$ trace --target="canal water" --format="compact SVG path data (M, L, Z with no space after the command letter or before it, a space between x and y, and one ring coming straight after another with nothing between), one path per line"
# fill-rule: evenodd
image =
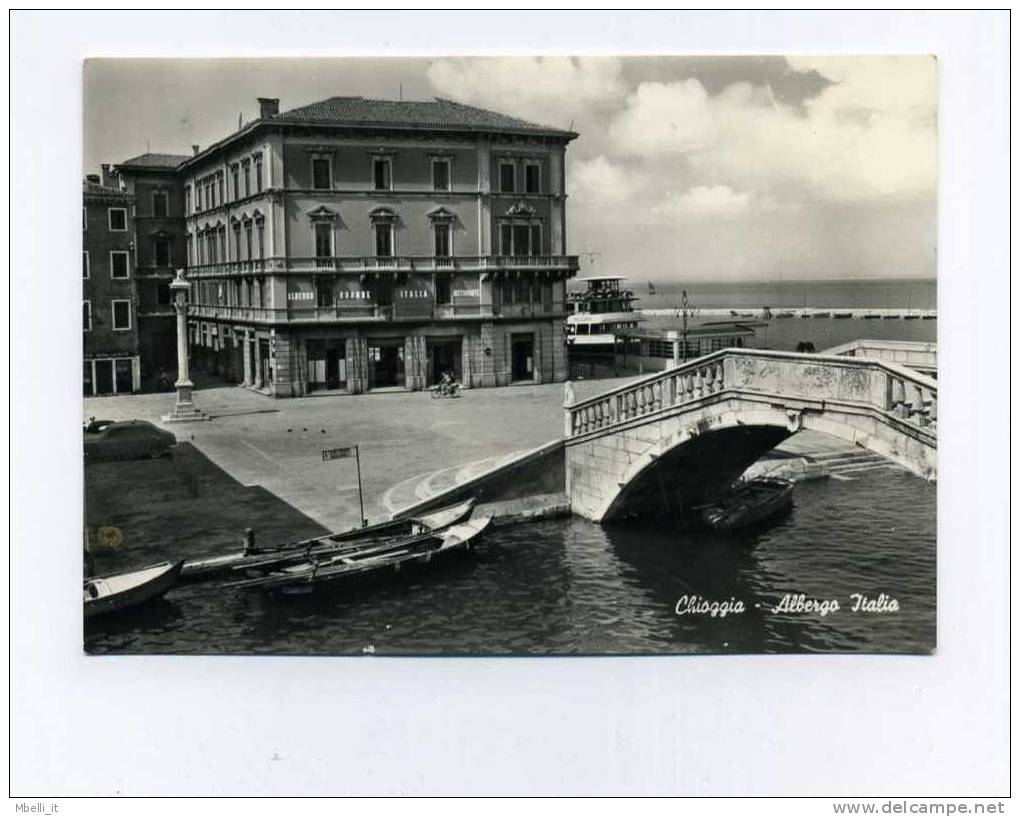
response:
M86 650L93 653L376 655L465 655L687 654L821 652L926 653L935 648L936 488L900 470L882 469L851 479L826 479L798 484L793 509L769 527L743 534L683 533L664 526L599 526L574 518L492 530L476 552L433 569L361 589L295 598L280 598L208 584L176 587L164 601L111 622L90 624L85 633ZM744 609L724 616L693 611L722 601ZM855 593L873 601L854 612ZM799 596L818 609L798 612Z

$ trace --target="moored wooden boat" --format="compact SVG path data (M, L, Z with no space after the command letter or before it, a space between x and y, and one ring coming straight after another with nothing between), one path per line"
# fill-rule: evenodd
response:
M475 500L472 498L421 516L384 522L301 541L284 543L266 548L261 548L250 551L237 551L217 556L187 561L183 566L182 580L199 580L217 578L238 569L256 568L265 569L306 561L310 558L343 552L350 549L443 529L466 518L474 507Z
M764 521L790 505L793 497L794 482L776 477L760 477L739 484L719 500L701 507L702 520L709 526L717 530L730 530L748 526Z
M176 583L183 565L183 560L175 563L166 562L153 565L134 572L85 579L83 586L84 615L86 619L138 605L160 597Z
M250 588L285 594L304 594L370 578L378 578L415 566L427 565L444 557L468 552L477 542L491 522L491 517L486 516L451 525L441 530L428 532L382 544L368 545L342 553L321 556L302 563L289 565L256 577L226 585L227 587Z

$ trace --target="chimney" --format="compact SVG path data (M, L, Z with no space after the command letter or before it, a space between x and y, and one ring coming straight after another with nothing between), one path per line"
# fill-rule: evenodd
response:
M258 98L259 108L259 115L261 119L271 118L279 113L279 98Z
M193 151L193 155L198 155L200 151L200 146L197 144L193 144L192 147Z
M86 174L86 180L94 184L100 184L100 176L97 174Z
M112 173L110 164L102 164L101 167L102 174L101 175L101 184L105 187L118 187L115 175Z

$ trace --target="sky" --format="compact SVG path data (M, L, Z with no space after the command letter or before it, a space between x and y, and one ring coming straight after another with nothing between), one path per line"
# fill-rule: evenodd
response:
M581 255L582 274L623 274L636 281L755 281L867 278L934 278L936 266L937 133L938 69L933 56L782 57L544 57L371 59L89 60L84 77L84 160L87 173L147 151L189 154L193 143L205 147L258 116L257 97L278 97L283 111L335 95L414 99L444 97L580 133L567 149L568 252Z

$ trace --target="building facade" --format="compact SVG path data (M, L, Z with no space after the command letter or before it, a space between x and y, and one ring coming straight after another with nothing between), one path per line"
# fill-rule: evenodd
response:
M132 274L133 196L120 189L107 173L102 177L90 174L83 182L83 395L88 396L136 392L141 386L137 304Z
M120 188L131 196L133 209L131 230L132 258L132 274L135 291L138 340L143 382L149 382L160 370L171 374L176 368L176 342L175 313L171 303L169 283L173 280L175 269L186 264L183 187L177 169L189 156L147 153L116 165L114 172Z
M567 144L577 135L448 101L400 102L338 97L280 114L277 100L260 99L260 118L183 162L177 169L184 209L184 253L190 282L189 337L192 361L230 379L279 398L313 393L426 388L448 371L466 387L561 381L567 378L564 325L566 280L577 272L577 258L566 254L564 155Z

